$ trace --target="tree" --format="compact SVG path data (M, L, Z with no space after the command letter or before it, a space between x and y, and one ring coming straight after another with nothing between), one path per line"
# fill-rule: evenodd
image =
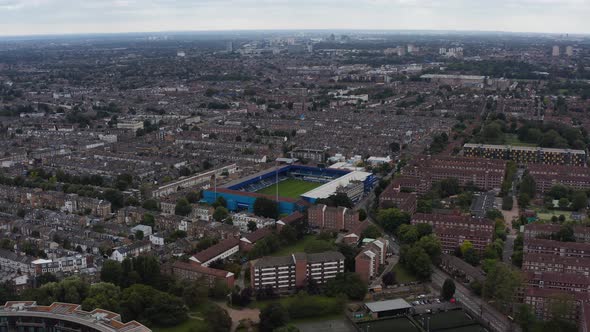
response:
M247 222L247 228L249 232L253 232L257 230L258 229L257 224L257 223L251 220Z
M121 297L121 301L120 305L123 321L136 320L147 325L172 326L178 325L188 318L187 312L187 308L181 299L172 295L157 290L151 286L139 284L135 284L124 290Z
M424 250L430 258L433 263L438 264L439 260L442 253L442 248L439 240L434 234L430 234L422 237L416 243L416 245Z
M558 232L554 234L553 238L559 241L564 242L575 242L575 238L574 231L572 226L568 224L565 224L561 226L559 231Z
M337 246L339 252L343 254L345 258L344 263L344 268L346 272L351 272L355 271L355 259L358 254L361 250L357 247L353 247L344 243L338 243Z
M201 196L200 192L192 191L191 190L186 196L187 201L192 204L198 203L201 198Z
M122 275L123 271L122 267L120 263L114 260L106 260L104 263L102 268L100 272L100 278L102 282L118 285L120 284L120 279Z
M232 324L232 320L231 318L225 309L223 309L216 305L210 305L205 312L205 318L207 323L208 331L219 332L227 332L231 330Z
M372 224L370 225L362 231L361 236L361 238L365 238L376 239L382 236L382 234L378 227Z
M147 210L153 211L157 211L159 210L159 206L157 201L154 199L148 199L143 202L142 207Z
M367 216L367 214L366 210L361 208L361 209L358 210L359 214L359 220L362 221L366 220Z
M536 184L533 178L530 174L526 173L522 178L519 189L521 194L527 194L530 198L534 198L535 196L536 188Z
M218 196L216 200L212 205L213 208L220 206L227 208L227 202L223 196Z
M343 207L352 208L354 204L352 202L350 198L344 193L337 193L332 195L327 198L319 199L316 202L316 204L324 204L328 206L337 207Z
M260 312L260 323L259 328L261 332L271 332L278 328L286 325L289 321L289 316L287 310L279 303L272 303L269 305Z
M519 207L524 208L528 207L528 206L530 203L530 196L526 193L520 193L518 199L518 201Z
M442 197L446 197L458 194L460 191L459 183L457 179L455 178L448 178L450 179L445 179L441 181L440 181L439 185L440 191L440 196Z
M416 228L418 232L418 237L421 238L428 235L432 234L433 230L431 225L426 223L420 223L416 225Z
M564 197L563 197L558 200L558 205L560 209L564 209L568 208L570 203L568 198Z
M281 241L282 242L287 245L291 244L297 241L297 231L290 225L284 225L279 233L279 237Z
M382 281L384 285L388 286L392 285L396 283L396 279L395 272L391 271L390 271L386 273L385 273L382 278Z
M144 232L140 230L137 230L134 235L135 239L140 241L143 240L144 236Z
M278 219L279 213L279 208L277 202L276 202L264 197L260 197L255 200L253 208L255 214L259 216L265 217L267 218Z
M229 215L229 211L224 207L222 206L218 206L214 211L213 216L212 216L215 221L221 222L226 219Z
M91 311L98 308L115 312L119 312L120 309L119 304L121 292L120 288L111 283L102 282L91 285L89 290L88 297L82 302L82 306L85 311Z
M416 276L421 279L428 279L433 271L431 266L432 262L429 256L424 249L416 245L412 246L402 246L400 254L400 262L403 266L407 268Z
M449 278L448 278L444 281L443 286L441 292L441 297L446 300L448 301L449 300L454 296L456 288L455 284L453 280Z
M182 198L178 199L178 200L175 207L175 214L181 216L188 216L191 212L192 211L192 207L186 198Z
M575 191L572 197L572 209L576 211L586 208L588 204L588 198L585 192L581 191Z
M155 218L153 214L149 213L144 213L143 217L142 218L142 224L145 225L149 226L153 228L155 227Z
M104 199L105 199L110 202L113 209L116 210L123 207L124 205L124 197L120 190L113 189L109 189L105 191L104 195Z
M403 212L396 208L391 208L387 209L380 210L377 216L377 220L380 225L388 232L392 233L396 232L398 227L403 224L410 224L411 216L407 213Z
M407 244L411 244L417 241L418 239L419 234L417 229L415 225L402 224L398 229L398 236L401 242Z
M476 266L479 264L480 258L478 253L473 247L466 249L463 255L463 259L468 263L471 265Z
M358 274L351 272L339 273L334 279L329 280L326 284L326 294L333 297L340 294L344 294L351 300L359 301L363 300L367 292L367 286L365 282L361 280Z
M470 241L466 240L459 246L461 256L464 256L466 251L473 248L473 244Z
M529 304L519 304L515 314L515 320L521 328L522 332L531 332L536 323L536 317Z
M507 265L497 261L494 266L492 266L486 277L483 287L482 293L484 298L488 300L495 300L507 310L512 304L514 295L522 284L522 277L519 271L511 268Z

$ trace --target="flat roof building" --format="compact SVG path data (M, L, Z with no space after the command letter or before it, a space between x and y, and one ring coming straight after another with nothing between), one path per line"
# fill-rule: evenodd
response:
M412 307L409 303L404 300L400 298L397 299L382 301L371 302L365 303L365 306L369 311L374 318L379 318L392 316L403 315L409 313Z

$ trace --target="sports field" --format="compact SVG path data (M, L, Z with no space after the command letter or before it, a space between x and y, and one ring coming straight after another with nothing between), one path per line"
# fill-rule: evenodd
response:
M321 183L309 182L301 180L295 179L287 179L279 183L279 196L282 197L293 198L297 198L304 193L316 188L322 185ZM270 186L257 191L257 193L269 195L276 195L276 184Z

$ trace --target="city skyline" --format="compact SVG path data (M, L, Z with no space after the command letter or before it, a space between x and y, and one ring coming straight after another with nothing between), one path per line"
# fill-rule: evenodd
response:
M278 1L230 0L211 1L117 0L75 2L68 0L0 0L0 16L4 18L0 24L0 36L24 35L145 32L186 31L281 30L345 29L354 30L437 30L460 31L490 31L587 34L590 29L590 24L585 18L590 12L590 3L583 0L546 0L538 1L526 0L476 1L456 0L444 1L422 0L376 0L340 1L330 0L310 1L282 0Z

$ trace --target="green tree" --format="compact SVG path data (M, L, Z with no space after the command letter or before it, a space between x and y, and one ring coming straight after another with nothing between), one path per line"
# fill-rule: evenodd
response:
M367 214L366 210L361 208L361 209L358 210L359 214L359 220L362 221L366 220L367 216Z
M351 272L339 273L334 279L329 280L326 284L326 294L333 297L342 294L346 295L350 300L360 301L363 300L367 292L367 286L365 282L361 280L358 274Z
M424 250L430 258L433 263L438 263L442 252L442 248L439 239L433 234L421 237L416 244L416 245Z
M412 225L404 224L398 228L398 236L401 242L405 244L411 244L417 241L419 236L418 230L417 230L416 226Z
M216 305L210 305L205 312L205 318L207 323L208 331L217 332L226 332L231 331L232 324L232 320L227 311L223 309Z
M518 323L521 328L522 332L529 332L533 331L533 327L535 326L537 319L529 304L521 304L517 307L514 319Z
M249 232L253 232L257 230L258 229L257 224L256 222L252 221L248 221L247 226L247 228Z
M219 207L215 208L213 215L213 219L219 222L221 222L226 219L229 215L229 212L226 208L222 206L217 206Z
M153 228L155 227L155 218L153 214L149 213L144 213L143 217L142 218L142 224L145 225L149 226Z
M289 321L289 316L287 310L279 303L272 303L260 311L260 323L259 328L261 332L272 332L276 329L285 326Z
M479 264L480 258L478 252L473 248L469 248L464 252L463 257L463 259L468 263L474 266L476 266Z
M260 197L255 200L253 208L255 214L259 216L265 217L267 218L278 219L279 213L279 208L277 202L276 202L264 197Z
M558 200L558 205L560 209L565 209L569 207L570 203L568 198L564 197L563 197Z
M284 225L279 233L279 237L282 243L286 245L288 245L296 242L297 240L297 231L290 225Z
M191 191L186 196L187 201L192 204L198 203L201 198L201 192Z
M482 293L484 298L488 300L495 300L501 305L504 310L508 310L512 303L514 295L522 284L523 279L519 271L516 270L501 262L496 262L496 265L492 266L486 277L483 287Z
M426 223L420 223L416 225L416 228L418 232L418 237L421 238L428 235L432 234L433 230L431 225Z
M365 238L376 239L382 236L382 234L378 227L372 224L370 225L362 231L361 236L361 238Z
M588 198L585 192L581 191L575 191L572 197L572 209L576 211L586 208L588 204Z
M521 194L527 194L530 198L534 198L535 197L536 189L536 184L533 178L530 174L526 173L522 178L519 189Z
M120 312L119 302L120 304L121 291L119 287L111 283L100 282L95 284L91 285L89 291L88 296L82 303L83 309L87 311L91 311L98 308L115 312Z
M159 206L157 201L154 199L147 199L142 203L142 207L147 210L153 211L157 211L159 210Z
M122 275L123 271L122 267L120 263L114 260L106 260L103 265L100 274L100 278L102 282L118 285L120 284L120 279Z
M181 216L188 216L192 211L192 207L186 198L182 198L178 199L178 200L175 207L175 214Z
M456 288L455 284L453 280L449 278L448 278L444 281L443 286L441 292L441 297L446 300L448 301L449 300L454 296Z
M164 292L159 291L148 285L136 284L124 290L121 297L121 314L124 321L136 320L147 325L172 326L178 325L188 319L187 308L181 299Z
M520 193L518 199L518 203L520 208L526 208L529 206L531 198L530 197L527 193Z
M120 190L113 189L109 189L105 191L104 195L104 199L105 199L110 202L113 209L117 210L123 207L124 205L124 197Z
M387 232L394 233L397 231L398 227L404 224L410 224L411 216L407 213L403 212L396 208L389 208L391 209L386 209L378 211L377 220L378 222Z

